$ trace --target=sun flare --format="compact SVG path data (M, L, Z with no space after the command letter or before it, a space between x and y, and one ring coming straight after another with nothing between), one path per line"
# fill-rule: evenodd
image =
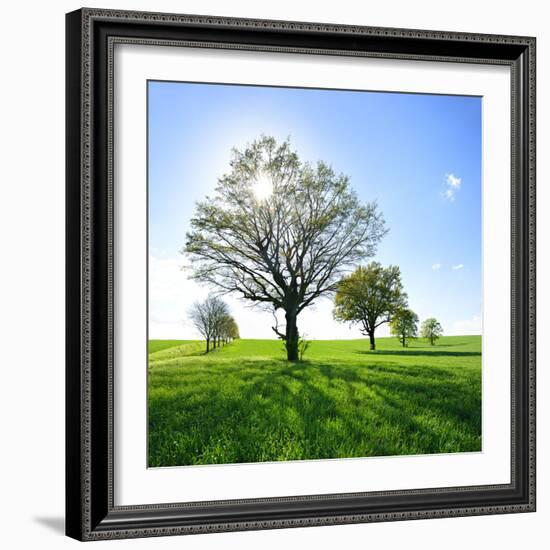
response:
M273 184L272 180L270 176L262 172L258 177L252 186L252 190L255 198L259 201L264 201L270 198L273 192Z

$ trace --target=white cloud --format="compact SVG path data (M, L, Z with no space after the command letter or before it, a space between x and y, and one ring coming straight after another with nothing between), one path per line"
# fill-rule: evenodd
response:
M474 315L471 319L461 320L455 321L452 328L452 335L476 335L482 333L482 319L480 315Z
M462 264L456 264L458 265L453 265L452 268L454 270L459 270L463 269L464 265Z
M440 269L443 266L439 263L434 263L432 266L432 270L436 271Z
M451 186L452 188L459 189L461 185L461 178L456 177L454 174L447 174L446 177L447 184Z
M461 189L462 179L458 177L451 173L445 175L445 182L446 188L443 193L443 195L446 199L450 201L454 201L456 193Z

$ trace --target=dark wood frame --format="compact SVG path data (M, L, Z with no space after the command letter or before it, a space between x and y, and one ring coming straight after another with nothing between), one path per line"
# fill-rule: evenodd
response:
M535 38L487 35L182 15L83 9L67 14L66 57L67 68L66 189L67 220L66 407L66 533L80 540L90 540L210 532L535 511ZM511 67L512 189L512 331L511 484L502 485L257 499L202 503L178 503L116 507L113 500L113 402L112 381L113 355L112 298L113 250L112 103L113 45L118 42L297 52L301 53L364 56L469 63L505 64Z

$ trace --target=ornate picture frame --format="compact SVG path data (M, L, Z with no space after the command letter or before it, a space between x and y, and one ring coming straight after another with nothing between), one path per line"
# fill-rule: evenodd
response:
M66 254L66 337L66 535L81 540L93 540L311 526L535 511L535 141L535 38L277 21L91 9L83 9L67 14L66 57L67 78L66 185L67 229ZM116 124L113 87L116 69L113 52L117 44L164 45L334 56L338 58L355 57L505 66L510 68L511 188L511 332L510 483L498 484L256 498L190 501L182 493L180 502L117 505L114 496L116 457L114 451L116 434L114 412L117 338L114 305L114 262L118 249L114 246L115 182L113 137Z

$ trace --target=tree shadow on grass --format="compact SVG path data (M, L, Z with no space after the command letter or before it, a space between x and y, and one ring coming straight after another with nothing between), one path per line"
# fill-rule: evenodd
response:
M415 367L404 369L395 365L351 366L312 361L304 361L291 364L280 362L269 365L260 365L255 361L242 361L233 378L221 367L210 372L210 386L198 386L189 394L167 396L158 400L150 417L150 462L155 466L170 466L190 464L213 464L416 454L442 452L442 445L451 444L459 451L470 443L480 425L480 397L473 388L466 393L465 381L449 371L436 369L428 375L425 368ZM455 438L461 431L466 439L453 443L439 427L441 423L450 424ZM442 421L431 424L433 417Z
M432 369L425 365L407 365L390 362L385 362L382 364L378 363L372 364L360 365L368 375L379 374L383 376L394 375L401 377L405 376L410 379L421 379L426 377L428 373L431 380L442 379L449 378L450 374L449 369L453 369L453 367L439 367Z
M426 342L420 342L417 340L412 339L410 343L410 347L423 349L421 348L433 349L433 347L441 348L450 347L457 347L469 345L472 345L471 342L458 342L448 343L438 342L433 346Z
M338 380L349 384L364 384L382 397L397 410L403 411L412 405L419 410L426 409L441 417L460 423L466 422L472 426L480 426L481 398L481 389L466 383L464 379L448 369L435 369L428 372L425 367L413 366L404 368L395 364L387 365L370 365L359 371L355 368L321 364L316 366L329 383Z
M479 393L470 385L466 386L465 381L449 376L445 379L441 377L437 378L430 377L430 384L424 379L420 379L416 376L379 376L372 384L388 398L392 394L396 400L414 404L419 410L423 408L430 409L442 418L448 418L460 423L470 423L477 426L481 429L480 421L481 407L481 390L479 386Z
M355 350L355 353L364 355L379 356L391 356L395 355L402 356L414 356L437 357L466 357L481 356L481 352L450 351L423 351L415 350L408 348L410 349L398 350L377 350L371 351L359 350Z

